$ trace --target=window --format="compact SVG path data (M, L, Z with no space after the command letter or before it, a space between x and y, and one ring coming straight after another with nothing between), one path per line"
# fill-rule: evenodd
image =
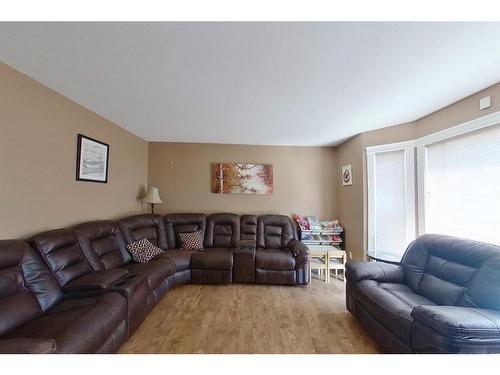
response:
M492 243L500 245L500 125L495 125L433 143L421 146L425 148L420 154L424 159L422 175L424 179L422 191L423 195L423 233L436 233L468 238Z
M367 148L368 184L368 252L371 257L399 261L408 244L415 236L415 204L414 181L414 147L404 147L405 143L371 148Z
M382 260L399 261L407 246L418 234L435 233L467 238L500 245L500 112L496 112L454 127L411 141L366 148L367 156L368 226L368 255ZM418 193L415 192L414 155L416 149L417 178ZM418 230L415 230L415 222L418 217ZM418 201L418 216L414 209Z

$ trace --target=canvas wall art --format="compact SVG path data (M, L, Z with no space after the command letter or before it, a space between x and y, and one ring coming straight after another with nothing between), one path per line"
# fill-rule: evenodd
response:
M273 166L269 164L230 163L212 163L212 192L222 194L273 194Z
M351 165L347 165L342 167L342 183L344 186L353 184L352 177L352 167Z
M78 134L77 143L77 167L76 180L85 181L106 183L108 178L108 169L109 145L91 138Z

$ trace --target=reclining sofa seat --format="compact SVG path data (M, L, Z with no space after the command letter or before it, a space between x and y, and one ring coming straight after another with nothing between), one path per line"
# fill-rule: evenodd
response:
M239 241L240 235L240 218L238 215L229 213L217 213L208 216L206 224L204 246L205 250L201 252L194 252L191 258L191 264L192 282L203 284L223 284L232 283L233 263L233 250Z
M30 245L20 240L1 240L0 248L0 353L114 353L126 339L126 299L119 294L111 292L91 297L66 299L61 288L43 261Z
M118 224L124 236L127 245L139 240L146 238L150 242L161 249L166 250L167 248L167 239L165 223L163 217L159 215L147 214L140 214L131 216L118 220Z
M255 280L258 283L291 285L298 284L307 284L309 281L308 257L309 252L307 247L297 240L297 236L296 229L289 217L284 215L260 215L257 220L257 230L255 262L256 271Z
M500 247L485 243L441 235L428 234L419 237L408 246L400 265L381 263L353 262L347 264L346 304L349 311L359 319L383 351L395 353L500 353L500 277Z
M86 258L72 229L62 228L36 234L31 238L30 242L47 265L66 295L74 297L85 296L92 296L112 291L122 294L127 300L127 334L129 338L147 316L148 286L146 277L132 274L126 268L117 268L94 271Z
M176 285L191 283L191 257L194 251L190 251L181 249L181 245L179 237L179 233L190 233L200 230L205 236L206 220L206 215L195 213L175 213L165 215L164 219L166 231L167 247L164 256L174 262L176 269L174 276L174 280Z
M126 243L117 223L109 220L102 220L100 221L93 221L80 224L73 228L79 243L87 259L94 270L100 270L120 268L124 268L134 274L143 275L147 278L148 286L148 296L147 303L149 310L153 308L169 288L169 284L174 282L173 277L175 270L175 266L171 260L162 256L158 256L147 263L135 263L126 248Z
M154 245L164 250L168 249L166 229L164 219L161 215L147 214L140 214L127 217L119 220L118 225L122 232L126 243L128 245L134 242L145 238ZM167 280L168 280L167 290L178 284L175 281L175 271L173 275L168 276ZM174 266L176 266L172 259L168 259Z

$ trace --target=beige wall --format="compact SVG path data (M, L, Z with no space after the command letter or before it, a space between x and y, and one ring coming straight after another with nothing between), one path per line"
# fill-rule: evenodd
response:
M366 245L366 168L365 147L414 139L481 116L500 110L500 83L414 122L359 134L338 147L293 147L168 143L148 143L0 62L0 197L0 239L26 236L39 231L69 225L88 220L118 217L139 212L144 209L139 199L146 185L158 187L165 204L158 206L158 213L195 211L208 213L218 211L291 214L316 215L322 218L339 218L346 229L347 247L352 253L353 259L362 259ZM275 191L273 195L218 195L210 192L210 163L220 161L238 161L270 163L274 165ZM109 183L103 184L75 181L76 147L76 133L81 133L110 144ZM342 186L340 178L341 166L353 164L353 186ZM479 97L492 95L493 105L489 110L480 111L478 107Z
M417 138L445 129L452 126L460 124L465 122L500 110L500 83L499 83L459 101L451 105L420 119L415 122L415 133ZM492 106L485 110L479 110L479 99L486 96L492 96Z
M416 121L359 134L349 141L337 147L337 157L338 163L337 174L340 175L342 165L353 164L354 183L352 188L339 185L338 192L338 201L339 219L344 226L352 229L346 232L346 240L347 249L352 251L354 259L363 259L367 241L367 211L366 176L366 160L365 147L411 140L433 133L500 110L500 83L499 83L420 119ZM479 110L479 99L485 96L492 96L492 106L485 110ZM355 229L358 225L361 229Z
M147 184L147 142L128 132L4 64L0 65L0 239L22 237L43 230L70 225L87 220L113 218L142 211L141 202L137 199L139 192ZM77 132L110 144L109 176L107 184L75 181L76 149Z
M364 246L363 241L363 188L364 184L363 177L362 140L362 135L358 135L338 147L337 148L337 175L340 177L342 166L351 164L352 168L353 184L349 185L343 186L340 178L337 182L338 215L340 222L345 229L346 247L351 253L352 259L359 260L363 259L363 250Z
M322 218L336 218L337 214L336 200L337 169L335 148L329 147L296 147L174 143L149 143L149 185L158 187L164 204L158 206L158 212L218 212L225 211L239 213L275 213L286 214L299 213L303 215L316 215ZM274 193L270 195L218 194L211 193L211 162L234 162L271 163L274 167Z

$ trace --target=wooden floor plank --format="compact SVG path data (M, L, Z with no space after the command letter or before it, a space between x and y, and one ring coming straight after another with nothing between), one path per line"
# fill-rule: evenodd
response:
M359 324L345 308L345 283L335 280L328 284L314 279L308 287L289 287L285 286L236 284L228 285L186 285L169 291L152 311L136 332L121 348L119 353L311 353L378 353L372 340L368 337Z

